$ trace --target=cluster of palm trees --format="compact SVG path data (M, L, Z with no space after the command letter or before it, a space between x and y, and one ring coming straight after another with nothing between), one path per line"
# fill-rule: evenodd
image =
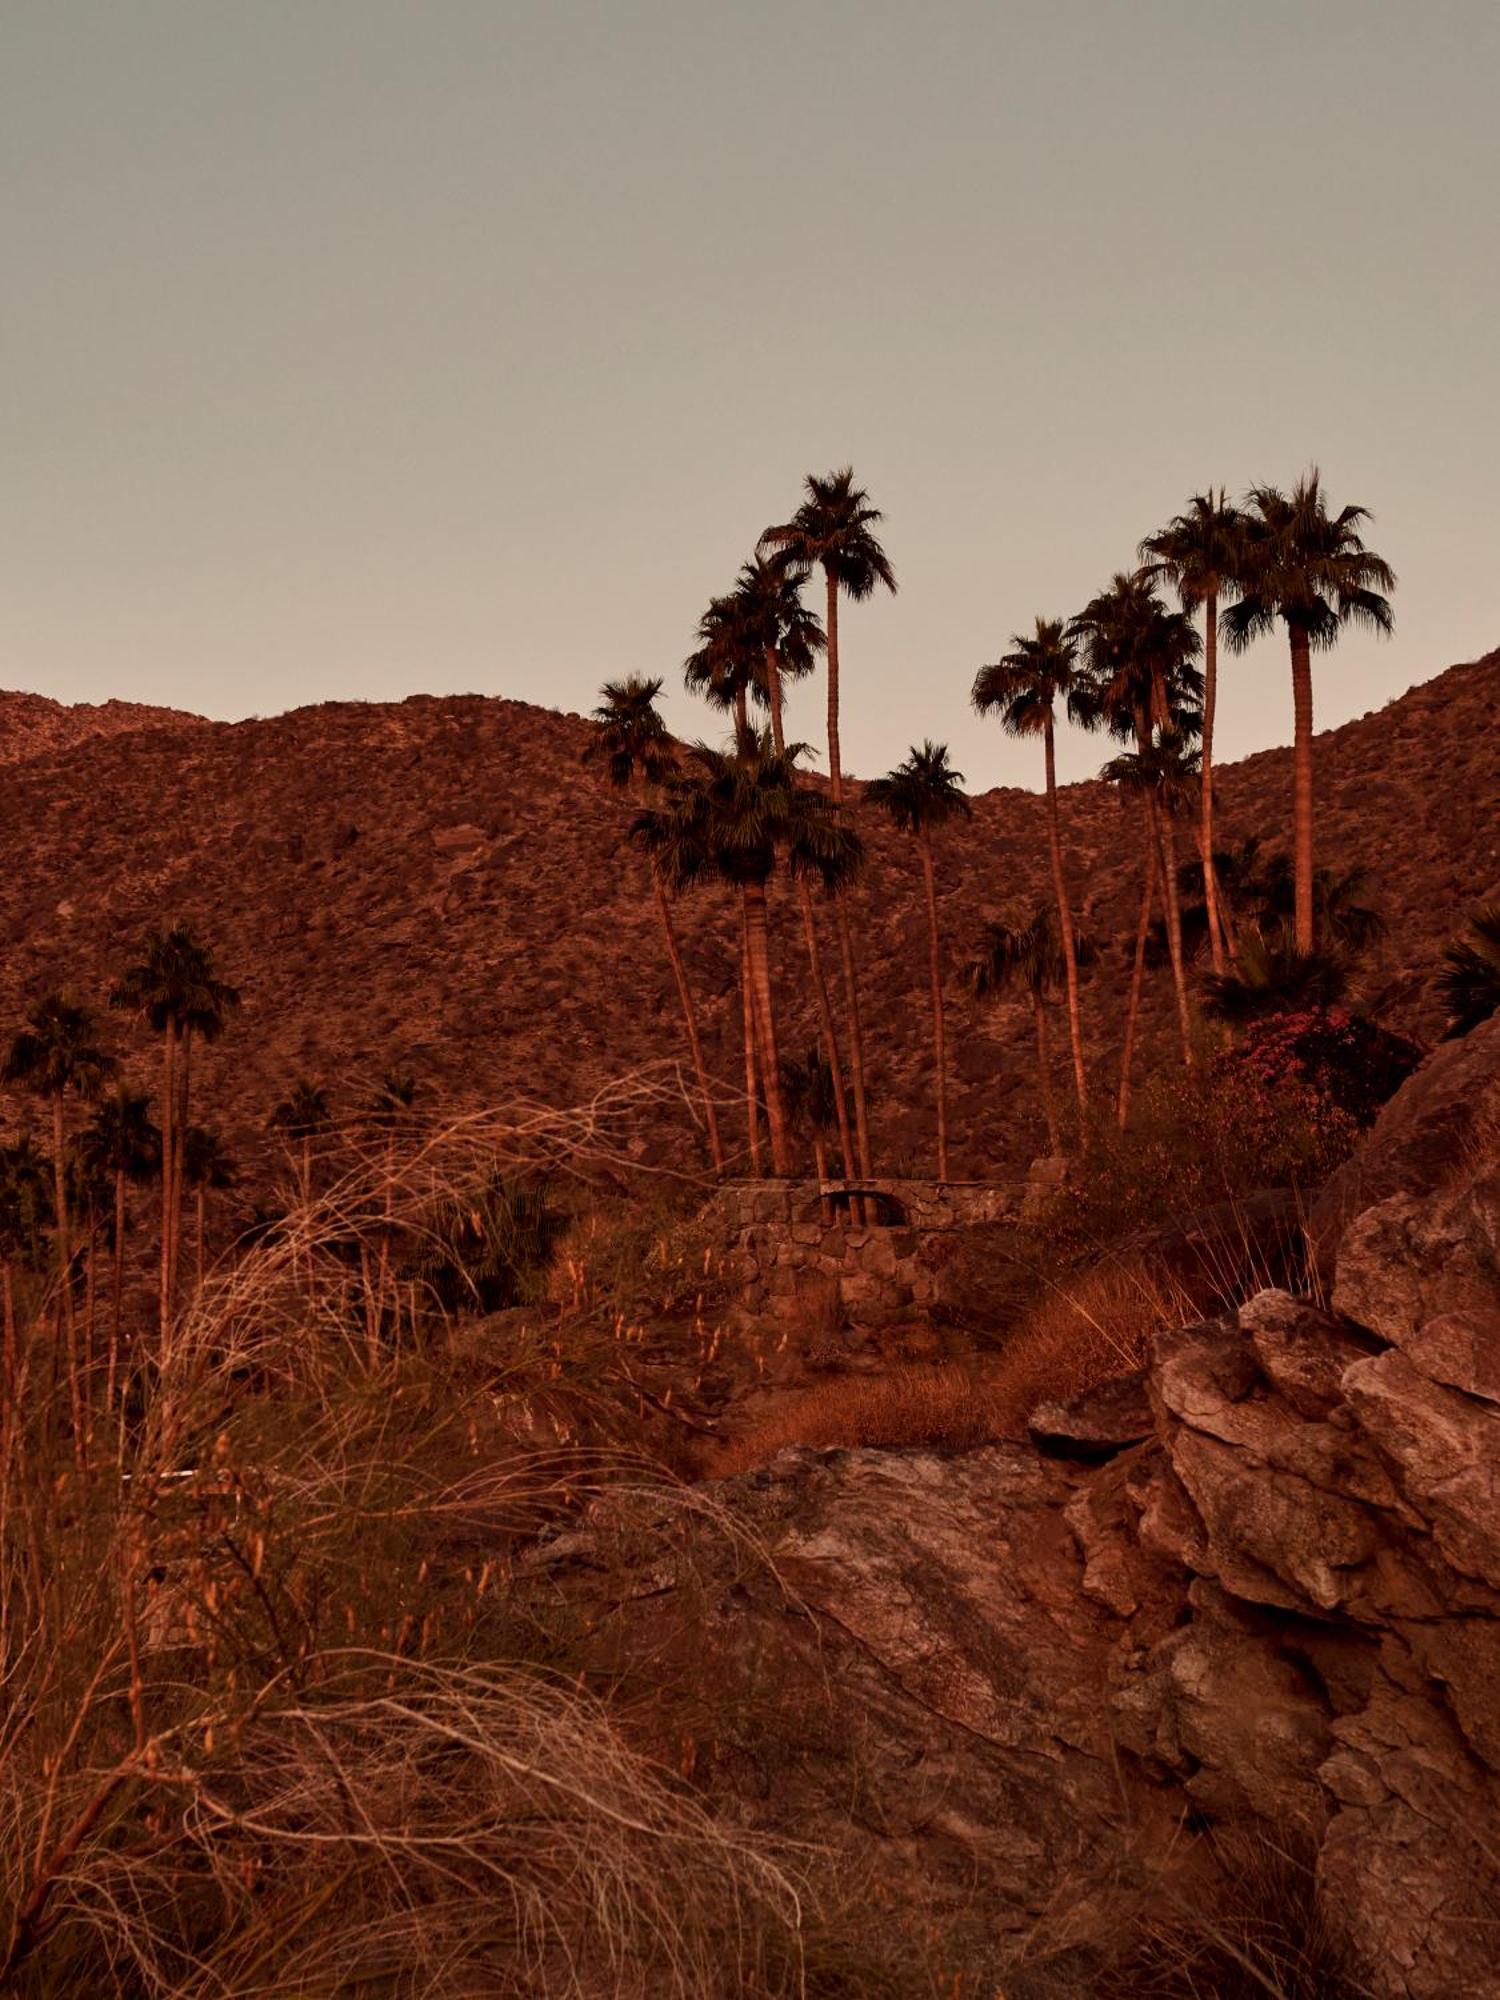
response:
M1316 468L1287 491L1257 485L1237 504L1220 488L1198 494L1073 618L1041 618L974 678L973 705L1012 734L1042 739L1051 901L1011 924L991 925L966 975L980 997L1020 985L1031 995L1047 1126L1054 1151L1065 1142L1052 1090L1045 1000L1056 989L1066 997L1077 1143L1087 1135L1091 1092L1080 1005L1080 972L1099 952L1082 930L1071 887L1056 779L1055 737L1060 716L1119 745L1101 772L1135 805L1140 829L1141 885L1113 1114L1126 1124L1144 977L1158 940L1169 964L1183 1064L1193 1066L1200 1045L1199 1008L1227 1017L1256 1012L1257 994L1332 991L1342 977L1334 939L1319 935L1332 899L1351 907L1357 883L1316 868L1314 852L1312 657L1353 624L1388 633L1393 571L1362 539L1363 507L1332 508ZM685 684L733 717L731 746L675 746L655 706L663 682L636 676L604 684L589 752L634 800L633 836L646 852L700 1090L713 1167L725 1171L724 1139L672 913L678 895L707 880L730 888L739 904L747 1146L751 1172L762 1171L761 1114L774 1174L790 1171L792 1104L823 1159L835 1135L846 1180L872 1174L857 943L848 915L848 890L865 862L858 813L873 807L914 838L928 917L937 1177L949 1175L945 1024L933 830L970 810L945 745L923 742L892 772L849 795L840 753L839 604L897 586L876 530L882 518L848 468L807 479L795 514L763 532L730 591L710 601L684 669ZM1220 637L1234 653L1280 624L1288 637L1295 718L1288 909L1275 909L1264 881L1245 894L1248 872L1215 844L1213 746ZM785 875L797 904L819 1024L818 1049L789 1060L780 1047L767 941L769 884ZM827 790L811 786L785 724L787 687L813 673L820 655L827 662ZM839 1008L822 962L814 893L831 909L838 956ZM1176 828L1190 814L1196 825L1196 860L1179 860ZM822 621L803 598L817 571L825 585Z
M152 1098L126 1081L92 1011L59 991L45 993L32 1004L0 1067L0 1081L46 1106L50 1145L45 1155L26 1132L0 1149L0 1274L4 1304L4 1385L7 1403L15 1380L17 1346L16 1274L53 1267L59 1280L54 1293L77 1436L81 1436L81 1383L93 1363L96 1316L96 1252L105 1244L113 1261L105 1394L112 1403L120 1370L128 1190L155 1182L160 1187L159 1313L165 1334L181 1284L184 1209L190 1194L196 1205L196 1271L202 1279L207 1194L234 1184L235 1168L216 1130L192 1120L191 1073L194 1046L216 1040L241 996L218 975L212 953L183 925L151 932L139 960L124 971L109 993L109 1004L146 1024L162 1040L161 1120L152 1116ZM84 1328L79 1331L79 1285L84 1293Z

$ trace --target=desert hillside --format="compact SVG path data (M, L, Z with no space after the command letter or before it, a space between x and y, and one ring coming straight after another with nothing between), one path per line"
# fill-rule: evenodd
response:
M10 766L0 808L0 1019L11 1021L37 986L62 983L96 1003L148 924L182 916L210 942L246 1001L222 1047L205 1055L205 1103L244 1143L297 1072L316 1074L351 1101L384 1065L401 1061L443 1094L500 1100L518 1093L574 1103L619 1074L679 1051L677 1007L642 864L624 837L629 814L601 777L578 761L590 729L583 719L501 699L416 697L399 704L326 704L232 725L123 704L68 709L26 694L0 695L0 755ZM1500 893L1500 652L1450 670L1318 741L1319 861L1367 868L1390 934L1363 976L1362 998L1396 1027L1431 1035L1433 963L1467 907ZM873 1113L883 1163L921 1168L928 1152L925 938L919 877L910 844L865 814L870 862L856 905L871 1033ZM1040 1144L1028 1018L1019 1001L983 1016L953 979L954 1166L977 1175L1023 1164ZM1045 894L1042 799L1010 787L976 797L973 824L939 836L939 883L950 967L965 958L984 922ZM1126 940L1137 894L1132 822L1108 787L1090 782L1062 796L1070 872L1098 936ZM714 1068L731 1090L739 1067L734 928L723 896L705 891L684 903L679 922ZM1290 753L1279 749L1221 768L1223 832L1284 838ZM1100 1065L1112 1070L1127 944L1113 941L1087 988L1088 1036ZM814 1038L796 929L784 920L778 940L787 1047ZM1165 1024L1166 976L1155 975L1155 1033Z

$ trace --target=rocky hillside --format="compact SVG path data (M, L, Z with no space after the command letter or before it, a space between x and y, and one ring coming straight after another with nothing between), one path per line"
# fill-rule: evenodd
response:
M580 718L498 699L417 697L400 704L327 704L229 726L120 704L77 710L10 694L0 699L0 743L11 766L0 804L0 1019L12 1019L39 984L64 983L96 1001L149 923L183 916L211 940L246 1001L232 1034L204 1062L206 1093L243 1142L297 1071L315 1072L352 1100L386 1063L405 1062L443 1094L576 1102L624 1072L679 1052L676 1002L641 864L624 838L628 814L600 777L578 765L589 727ZM1398 1025L1430 1032L1432 963L1466 907L1500 889L1500 656L1492 653L1319 740L1321 855L1340 866L1367 865L1391 934L1368 978L1371 1000ZM925 1166L929 1141L924 921L914 854L883 823L866 823L872 862L856 903L868 1011L877 1144L887 1167ZM982 1017L953 981L955 1169L977 1175L1022 1163L1040 1144L1028 1018L1019 1003ZM940 841L939 876L950 963L962 960L986 920L1046 894L1042 803L1033 793L1005 788L976 798L974 822ZM1136 897L1132 823L1107 787L1085 783L1063 797L1071 869L1096 932L1128 936ZM733 924L721 897L707 892L684 904L680 924L713 1067L732 1091L739 1064ZM1287 812L1289 753L1276 750L1222 770L1225 831L1281 835ZM1099 1064L1113 1066L1125 947L1110 949L1088 987L1088 1036ZM779 932L787 1047L807 1046L815 1032L795 926L784 921ZM1163 977L1152 1032L1165 1032Z

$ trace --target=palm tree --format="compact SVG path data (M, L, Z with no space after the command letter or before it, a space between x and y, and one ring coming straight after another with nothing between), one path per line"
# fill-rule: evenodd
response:
M758 658L760 665L750 684L768 709L774 743L779 753L784 751L784 682L809 676L825 646L824 632L817 618L802 602L801 591L807 579L807 570L789 559L757 551L739 570L731 600L737 610L735 631L747 660Z
M1469 920L1469 935L1448 946L1436 985L1448 1012L1444 1040L1463 1036L1500 1011L1500 903L1477 911Z
M895 574L874 529L883 517L870 503L866 492L854 484L852 468L846 467L824 476L810 475L804 480L804 501L789 522L765 530L759 547L779 552L787 562L803 570L823 569L826 595L827 717L830 792L836 805L843 802L843 781L839 728L840 703L839 594L858 602L869 598L879 585L896 592ZM853 940L845 900L840 896L836 909L850 1030L850 1062L861 1173L868 1177L872 1171L865 1082L863 1041Z
M600 703L593 712L598 732L584 752L585 761L605 760L612 784L642 799L677 767L675 747L655 705L663 682L634 675L602 685ZM694 1001L672 919L669 876L653 857L651 868L653 893L684 1020L690 1054L703 1107L714 1173L722 1176L724 1169L722 1142L700 1038Z
M1243 934L1240 951L1232 967L1221 975L1209 974L1204 983L1204 1004L1210 1014L1228 1023L1245 1023L1276 1014L1334 1006L1342 999L1347 985L1347 967L1341 956L1329 951L1304 952L1284 930L1273 934L1269 940L1254 928Z
M1057 796L1055 752L1055 709L1060 698L1070 716L1077 710L1080 694L1077 677L1080 651L1060 620L1037 618L1032 635L1012 634L1009 651L998 662L979 669L972 691L973 706L981 715L998 712L1003 729L1016 736L1043 735L1049 851L1064 961L1075 1092L1080 1118L1088 1102L1083 1050L1073 921L1064 871Z
M1359 956L1386 934L1386 923L1380 912L1364 900L1373 882L1368 868L1356 866L1340 871L1320 866L1313 871L1313 897L1317 934L1328 947L1350 958ZM1278 851L1264 862L1260 881L1261 911L1264 922L1284 926L1294 922L1296 905L1295 873L1289 857Z
M809 675L826 644L820 621L803 605L801 593L808 571L784 555L769 556L758 550L740 569L733 598L739 609L738 634L744 658L763 662L754 686L758 696L763 688L776 752L784 754L784 682ZM840 1045L819 946L810 888L805 878L798 878L796 885L809 968L819 1008L821 1032L830 1075L846 1180L854 1177L856 1156L845 1096Z
M732 711L736 732L749 728L748 702L752 695L763 706L769 699L762 652L753 633L747 630L744 603L737 594L729 593L712 598L697 627L698 645L684 662L684 686L722 710Z
M1137 757L1148 758L1155 735L1194 736L1201 730L1202 679L1194 663L1202 645L1186 613L1167 610L1149 579L1139 573L1118 573L1071 623L1067 634L1081 646L1086 673L1073 702L1074 716L1088 726L1102 726L1120 740L1134 741ZM1163 816L1158 786L1147 782L1134 787L1142 799L1146 862L1136 960L1142 961L1154 878L1163 884L1168 939L1185 1066L1193 1066L1193 1047L1171 820Z
M101 1101L80 1137L79 1152L87 1171L110 1181L113 1195L113 1260L112 1317L106 1393L107 1404L112 1404L119 1357L121 1336L127 1187L143 1185L161 1174L162 1133L150 1115L150 1096L133 1090L122 1079L113 1094Z
M206 1202L208 1193L229 1189L236 1184L237 1167L214 1128L196 1124L186 1127L182 1136L183 1184L195 1197L196 1282L199 1289L203 1287L205 1268Z
M850 881L863 860L862 843L829 798L799 783L800 744L778 754L768 734L745 733L732 754L699 743L689 754L688 767L667 782L662 805L637 815L636 832L651 851L672 854L680 881L719 880L739 893L754 1035L765 1094L774 1173L784 1177L791 1168L769 963L766 889L779 866L835 892Z
M70 1096L91 1102L116 1068L115 1059L97 1046L97 1024L92 1013L54 990L35 1002L11 1045L3 1070L3 1080L21 1087L50 1103L57 1260L62 1319L66 1330L70 1390L76 1447L81 1453L83 1441L81 1397L72 1292L72 1255L67 1178L67 1107Z
M1146 800L1148 823L1155 828L1155 841L1148 851L1124 1028L1116 1112L1119 1129L1124 1129L1128 1115L1132 1067L1148 940L1153 885L1169 869L1167 939L1172 961L1185 1065L1192 1065L1191 1023L1187 1012L1181 911L1175 863L1168 830L1185 807L1197 770L1197 757L1175 727L1150 733L1144 747L1111 759L1101 770L1100 777L1119 786L1122 795Z
M781 1081L789 1123L794 1127L805 1127L810 1136L819 1183L828 1181L827 1140L838 1122L831 1069L820 1050L815 1046L806 1050L800 1059L787 1058L782 1064Z
M1042 904L1018 923L994 922L985 928L978 951L966 969L967 984L977 999L996 999L1018 983L1030 997L1037 1050L1037 1070L1050 1153L1055 1156L1060 1152L1060 1137L1052 1082L1050 1037L1045 1006L1050 994L1067 976L1055 913ZM1086 965L1093 955L1093 943L1083 932L1074 931L1075 960Z
M1204 609L1204 682L1200 777L1200 849L1211 960L1215 973L1224 971L1227 946L1220 922L1213 856L1213 733L1216 707L1218 618L1220 594L1232 589L1240 561L1242 522L1238 509L1229 503L1223 487L1192 495L1185 511L1139 545L1145 578L1163 581L1176 590L1185 613Z
M325 1088L311 1078L303 1077L296 1081L287 1096L274 1107L268 1120L269 1128L282 1134L300 1149L300 1190L304 1206L310 1201L312 1178L312 1141L332 1128L332 1118L329 1098Z
M946 1065L941 956L932 839L933 830L958 814L969 818L973 810L961 789L964 775L949 765L947 746L925 740L920 748L911 748L906 759L887 776L871 782L867 790L868 801L888 813L896 827L915 836L922 867L928 920L930 993L933 1013L938 1179L949 1178L946 1091Z
M110 994L110 1004L135 1014L163 1038L162 1143L163 1203L160 1310L163 1339L169 1329L178 1265L178 1239L182 1200L182 1172L178 1136L189 1123L191 1054L194 1037L208 1043L217 1040L230 1013L241 1005L240 991L219 977L212 950L200 944L186 925L179 924L147 934L141 959L123 973Z
M677 761L674 743L656 706L664 682L633 674L625 678L603 682L600 701L591 713L596 729L580 756L585 764L604 763L612 786L635 793L640 787L659 783L674 769Z
M1371 517L1364 507L1350 506L1330 515L1318 468L1314 467L1286 494L1271 486L1253 486L1244 504L1244 526L1235 581L1240 599L1223 614L1225 638L1233 650L1241 651L1280 620L1286 627L1291 659L1294 711L1293 805L1296 946L1305 955L1315 948L1312 650L1331 648L1346 625L1358 623L1384 635L1392 630L1393 616L1388 596L1397 581L1389 563L1365 546L1358 525Z
M15 1276L17 1269L37 1271L45 1265L45 1237L55 1221L49 1164L28 1135L0 1148L0 1294L3 1298L3 1347L0 1351L3 1379L0 1383L0 1416L8 1421L15 1413L20 1388Z

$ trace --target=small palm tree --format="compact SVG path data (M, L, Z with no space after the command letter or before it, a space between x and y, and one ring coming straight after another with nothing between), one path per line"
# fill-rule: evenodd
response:
M112 1243L113 1267L111 1332L105 1401L112 1405L120 1350L128 1187L144 1185L160 1177L162 1160L162 1133L150 1115L150 1096L132 1089L123 1080L99 1104L79 1140L80 1157L89 1173L107 1179L111 1186L113 1214Z
M194 1195L195 1208L196 1281L200 1291L203 1285L205 1270L206 1206L208 1193L231 1189L237 1182L237 1166L218 1133L211 1127L195 1124L187 1127L183 1134L183 1176L185 1188Z
M1057 1156L1061 1144L1052 1079L1052 1062L1046 1006L1049 996L1066 977L1055 914L1044 904L1016 923L996 922L986 926L978 951L965 970L970 991L980 1000L995 1000L1019 984L1030 998L1036 1042L1037 1073L1050 1151ZM1082 931L1075 931L1075 952L1078 962L1086 965L1094 955L1093 943Z
M594 716L599 731L584 752L585 759L605 759L612 784L642 800L677 769L676 749L655 706L663 682L631 675L626 681L605 682ZM681 1007L691 1058L703 1108L714 1174L724 1174L722 1142L699 1031L695 1006L671 913L671 873L652 859L651 876L658 916Z
M1204 1006L1213 1017L1232 1024L1243 1024L1277 1014L1334 1006L1343 998L1348 982L1347 966L1341 957L1330 951L1303 952L1289 933L1279 930L1269 940L1254 928L1243 933L1240 950L1231 968L1221 975L1207 975L1203 988Z
M791 1168L769 963L767 888L777 870L820 883L826 892L836 892L851 880L863 861L862 842L828 797L799 783L800 744L778 754L768 734L746 734L731 754L700 743L690 753L686 767L665 786L661 805L638 814L633 831L651 853L668 863L683 886L699 880L719 880L738 894L753 1034L765 1096L774 1173L785 1176Z
M981 667L973 685L972 702L979 714L998 713L1003 728L1012 736L1043 735L1049 852L1064 960L1075 1092L1080 1115L1087 1105L1087 1086L1083 1052L1073 920L1063 864L1057 796L1055 752L1055 713L1060 699L1068 714L1076 717L1081 697L1078 642L1067 634L1063 621L1036 618L1033 635L1012 634L1009 651L996 663Z
M1397 581L1389 563L1366 547L1358 527L1371 516L1362 506L1349 506L1331 515L1318 468L1314 467L1287 494L1270 486L1253 487L1243 504L1244 522L1235 581L1240 599L1223 614L1224 634L1233 651L1241 651L1280 622L1286 627L1291 658L1294 708L1293 807L1296 945L1299 952L1311 955L1315 946L1312 651L1332 647L1346 626L1357 623L1383 635L1392 631L1393 617L1388 595Z
M762 706L769 701L763 654L757 634L748 627L743 600L732 592L714 597L698 623L697 646L684 663L684 686L717 708L732 712L736 733L749 728L748 702L752 697Z
M825 649L825 637L818 619L802 602L801 593L808 571L792 561L758 552L741 566L732 595L738 609L738 630L747 653L759 652L773 740L779 752L784 750L784 682L812 674L818 657Z
M597 729L581 754L585 764L603 762L612 785L621 790L636 791L640 786L660 783L676 765L675 745L656 706L664 682L633 674L623 679L604 682L599 703L591 713Z
M67 1106L72 1098L93 1101L116 1068L115 1059L97 1046L97 1024L91 1012L55 990L34 1003L12 1044L3 1069L3 1080L19 1086L49 1103L51 1113L56 1249L60 1300L67 1341L70 1391L76 1450L83 1449L82 1410L71 1280L72 1254L68 1192Z
M200 943L186 925L149 932L140 959L123 973L110 994L110 1004L138 1016L163 1039L162 1140L163 1213L159 1303L163 1338L167 1335L176 1285L183 1182L178 1134L186 1129L190 1116L191 1057L194 1038L206 1043L216 1041L242 1000L239 990L220 977L212 950Z
M445 1313L495 1313L532 1299L566 1225L566 1217L548 1200L545 1188L517 1178L497 1167L460 1195L440 1203L420 1233L422 1245L413 1273Z
M1153 582L1161 580L1176 590L1185 613L1194 613L1201 605L1204 612L1204 684L1200 776L1200 851L1211 962L1215 972L1223 972L1227 946L1219 919L1217 885L1213 861L1213 733L1216 707L1218 615L1221 594L1232 589L1239 565L1243 524L1238 509L1229 503L1224 488L1210 489L1192 496L1185 511L1139 545L1144 577Z
M1444 1039L1460 1038L1500 1011L1500 903L1480 910L1469 921L1468 934L1448 947L1437 979L1438 991L1448 1013Z
M829 784L834 803L842 803L844 792L840 739L839 596L865 601L880 587L896 592L896 576L875 531L882 518L864 490L855 485L852 468L846 467L823 476L809 475L804 482L804 500L789 522L765 530L759 544L805 572L821 568L824 574ZM872 1170L857 966L846 900L840 895L835 904L849 1026L849 1050L860 1172L868 1178Z
M333 1122L329 1097L324 1087L311 1078L303 1077L296 1081L287 1096L274 1107L268 1120L269 1128L284 1135L288 1141L298 1146L300 1153L300 1190L303 1203L309 1203L312 1183L312 1145L314 1140L330 1130Z
M915 836L922 867L928 921L930 995L933 1014L938 1178L945 1181L949 1175L946 1091L946 1063L941 956L932 832L955 816L971 817L972 807L962 791L963 775L949 764L947 746L928 741L910 750L906 759L887 776L870 782L866 795L869 803L886 812L898 828Z

